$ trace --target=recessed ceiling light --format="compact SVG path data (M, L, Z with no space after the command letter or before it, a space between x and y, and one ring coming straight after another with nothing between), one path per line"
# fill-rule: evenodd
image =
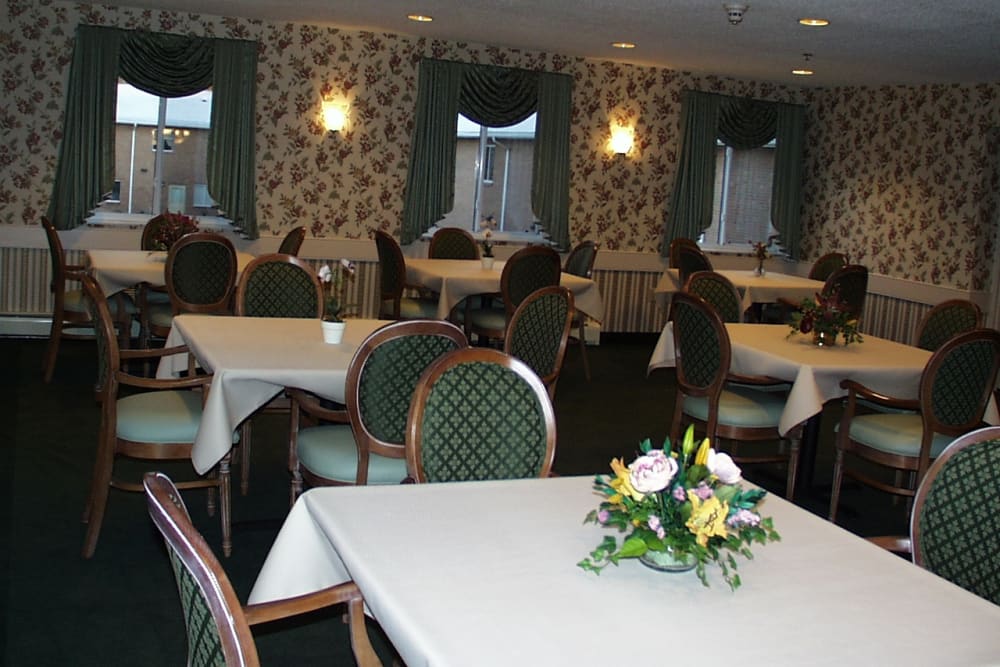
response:
M810 76L814 74L814 71L809 69L793 69L792 72L793 75L802 76Z
M410 20L417 22L429 22L433 21L433 17L427 15L415 14L411 14L406 17Z
M621 41L623 42L616 42L610 43L614 48L625 49L632 49L636 47L635 43Z
M829 20L821 18L799 18L799 23L806 26L815 27L821 27L829 25Z

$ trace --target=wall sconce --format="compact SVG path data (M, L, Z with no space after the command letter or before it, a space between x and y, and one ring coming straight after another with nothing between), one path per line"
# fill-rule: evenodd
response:
M323 119L327 131L331 133L337 133L343 130L347 121L347 109L343 104L332 101L323 101L322 106Z
M632 148L634 139L634 130L629 127L618 126L611 129L610 147L615 154L624 155L630 152Z

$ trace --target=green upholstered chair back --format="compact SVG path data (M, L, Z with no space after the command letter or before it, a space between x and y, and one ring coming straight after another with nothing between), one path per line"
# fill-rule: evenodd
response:
M835 270L827 279L822 291L824 295L828 295L836 291L847 310L860 320L863 313L865 300L867 292L868 272L866 267L859 265L847 265Z
M398 243L391 235L381 231L375 231L375 237L380 273L380 290L382 300L399 298L402 294L405 281L405 261Z
M731 352L728 335L718 313L703 298L683 292L677 292L672 301L671 316L676 354L677 385L687 394L693 396L708 396L710 401L717 401L729 369Z
M428 257L434 259L465 259L474 260L480 257L479 247L474 237L464 229L452 227L441 227L432 235L428 251Z
M243 271L236 292L236 314L241 316L260 317L316 318L322 317L323 302L322 287L314 270L306 263L291 255L271 254L255 258Z
M1000 426L976 430L959 438L946 448L929 469L916 493L911 521L911 544L915 563L1000 606L1000 541L1000 495L997 484L997 472L1000 468Z
M407 419L411 402L417 383L429 365L444 354L468 345L465 335L457 326L445 321L411 320L389 324L372 333L360 346L350 366L346 383L346 402L355 437L359 441L364 440L368 450L384 456L403 457Z
M140 240L140 250L152 251L157 249L156 245L155 237L159 230L168 224L168 219L161 216L156 216L144 225Z
M815 261L808 275L809 279L825 282L834 271L848 264L848 258L844 253L832 252L824 255Z
M289 231L283 239L277 253L297 256L305 239L306 229L303 225Z
M406 444L407 470L416 482L434 482L526 478L548 475L554 455L556 438L554 415L549 397L542 382L523 362L495 350L482 348L464 348L447 354L431 364L418 384L409 415Z
M561 265L558 253L547 246L528 246L518 251L506 261L501 277L501 291L508 320L521 302L534 291L548 286L559 285L561 277Z
M971 301L960 299L953 299L941 303L933 307L924 317L918 327L915 345L926 350L935 351L946 341L953 336L982 326L983 317L980 308Z
M554 393L554 386L561 370L573 319L573 295L567 288L560 286L550 286L536 291L527 297L515 311L507 328L504 344L504 352L525 362L542 380L549 389L551 397Z
M220 234L199 232L185 235L172 246L168 254L165 273L167 287L175 314L189 312L219 314L230 312L230 303L235 285L237 269L236 252L231 242Z
M935 431L955 434L974 429L980 424L995 386L998 369L1000 365L1000 332L990 329L977 329L951 338L934 353L927 365L921 379L920 389L921 411L925 424L925 429L929 428Z
M587 278L591 278L597 252L597 245L592 241L583 241L574 247L567 258L563 269L566 273L577 276Z
M681 285L685 283L690 275L698 271L712 271L713 267L707 256L693 240L679 237L671 242L669 253L671 267L678 269Z
M163 473L146 473L143 481L150 516L164 539L181 600L188 640L188 664L193 667L240 666L258 666L259 660L250 629L229 579L208 545L191 523L187 510L174 484Z
M738 291L729 279L718 273L710 271L699 271L690 275L683 290L702 298L718 312L723 322L738 323L743 321L743 310L741 298Z

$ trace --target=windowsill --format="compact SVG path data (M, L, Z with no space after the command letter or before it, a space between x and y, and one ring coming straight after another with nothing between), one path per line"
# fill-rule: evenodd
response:
M494 243L518 245L529 245L536 244L551 245L552 242L544 231L539 233L527 231L510 232L504 231L492 231L491 238ZM433 227L421 235L422 240L429 241L438 227ZM477 241L482 241L484 238L484 231L470 232Z
M131 230L142 229L152 216L148 214L134 214L103 212L96 212L86 220L86 226L92 228ZM217 216L195 216L200 231L223 232L233 231L229 219Z
M706 254L713 255L739 256L754 257L754 250L749 247L745 248L731 245L727 246L717 246L703 244L699 246ZM786 255L782 253L774 251L769 251L772 258L779 259L787 259Z

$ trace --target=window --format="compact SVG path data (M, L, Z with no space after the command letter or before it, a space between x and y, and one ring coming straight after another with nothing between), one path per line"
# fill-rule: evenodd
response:
M776 141L772 141L764 146L750 149L738 149L718 143L716 151L716 170L713 204L712 225L703 233L701 244L710 247L733 247L745 250L750 242L765 241L777 233L771 222L771 199Z
M489 127L480 125L459 114L456 159L454 209L446 215L440 225L461 227L478 232L480 221L492 216L499 231L531 231L535 222L531 207L531 192L536 114L515 125L507 127Z
M120 202L121 190L121 180L115 180L113 187L111 191L106 197L105 201L112 203L116 203Z
M193 215L216 216L218 211L207 192L207 142L210 123L212 94L208 89L188 97L166 98L154 96L119 80L115 135L115 172L121 176L112 195L101 202L100 211L149 217L168 210ZM189 190L193 196L188 199Z

